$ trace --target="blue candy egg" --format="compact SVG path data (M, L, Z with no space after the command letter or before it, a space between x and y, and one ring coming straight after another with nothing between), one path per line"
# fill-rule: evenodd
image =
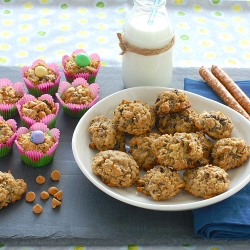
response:
M44 135L43 131L37 130L36 130L32 132L31 137L31 141L36 144L39 144L44 142Z

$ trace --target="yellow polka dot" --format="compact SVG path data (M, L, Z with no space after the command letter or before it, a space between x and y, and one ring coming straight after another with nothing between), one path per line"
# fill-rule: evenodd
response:
M18 41L21 43L28 43L29 41L29 37L25 36L18 38Z
M107 62L103 62L102 60L101 65L105 67L108 65Z
M232 7L232 8L235 12L239 12L243 10L242 9L240 5L234 4Z
M20 29L23 31L27 31L31 29L31 26L28 24L24 24L20 26Z
M43 3L48 3L48 0L40 0L42 4Z
M46 9L42 9L41 12L44 14L48 14L52 11L48 8L44 8Z
M200 34L208 34L209 31L205 28L201 28L199 31Z
M193 66L194 64L194 62L189 60L185 60L187 61L184 61L184 64L188 66Z
M174 0L174 4L182 4L183 2L183 0Z
M209 59L213 59L217 56L216 55L214 52L207 52L206 54L205 52L205 56L204 54L205 58Z
M6 44L0 44L0 50L4 50L5 51L9 49L10 47L10 45Z
M27 20L31 18L31 16L32 15L28 14L25 13L21 15L21 18L25 20Z
M234 59L229 59L226 61L230 64L235 65L237 64L237 61Z
M43 45L37 45L36 47L35 45L35 50L40 51L45 51L46 47Z
M125 20L124 19L120 19L116 21L117 24L124 25L125 24Z
M87 13L87 9L85 8L79 8L78 11L80 13Z
M103 24L100 24L96 27L100 30L106 30L107 28L107 26Z
M9 60L5 57L0 57L0 63L3 64L7 63L8 61Z
M235 52L235 48L231 46L226 46L225 45L224 50L229 53Z
M31 3L27 2L28 3L24 3L24 8L29 9L33 8L33 5Z
M69 31L70 29L71 28L67 25L62 25L61 24L60 29L64 31Z
M81 31L77 33L78 35L82 37L86 37L90 35L91 34L87 31Z
M241 45L246 46L250 46L250 41L245 39L240 41Z
M59 19L69 19L70 18L69 15L68 15L64 13L64 14L59 15Z
M223 39L228 40L232 38L232 35L227 33L224 33L220 34L220 37Z
M105 49L98 49L97 52L98 54L104 56L104 55L108 55L110 53Z
M57 50L56 53L56 55L61 56L65 55L66 53L66 51L62 50Z
M12 20L4 20L1 22L5 25L11 25L15 22Z
M246 59L250 60L250 53L248 53L245 55Z
M97 37L97 42L100 43L106 43L107 41L108 40L104 37L99 37L98 39Z
M203 40L201 44L204 46L211 46L211 42L206 40L204 40L204 42Z
M77 46L78 49L83 49L87 47L88 46L84 43L78 43Z
M198 22L205 23L207 21L206 18L200 17L198 17L197 20Z
M241 33L245 34L249 31L245 28L243 27L238 27L237 30L240 34Z
M26 51L19 51L18 53L17 51L17 56L19 57L23 57L21 58L26 57L28 56L28 52Z
M228 27L228 23L226 22L217 22L217 24L219 27L226 28Z
M88 23L88 20L84 19L80 19L79 22L79 23L84 25Z
M179 25L177 25L181 28L185 28L184 29L188 28L188 24L186 23L179 23Z
M12 36L13 33L9 31L3 31L0 33L2 37L8 37Z
M201 6L197 5L194 5L193 7L194 11L199 12L202 10Z
M190 53L192 50L190 47L186 46L185 45L182 49L182 51L186 53Z
M243 22L243 19L240 17L234 17L234 21L239 22Z
M125 8L119 8L118 11L118 13L124 13L125 12Z
M68 40L64 37L58 37L54 40L58 43L63 43L67 41Z
M39 23L43 25L47 25L50 24L50 20L49 19L41 18L43 19L39 19Z
M97 17L98 16L100 18L106 18L106 16L107 18L106 13L98 13Z

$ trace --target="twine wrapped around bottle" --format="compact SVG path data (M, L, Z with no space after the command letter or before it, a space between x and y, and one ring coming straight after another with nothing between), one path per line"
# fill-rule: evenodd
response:
M162 48L150 49L144 48L140 48L136 46L132 45L127 41L122 33L117 33L117 36L120 42L119 45L122 50L123 51L119 54L122 55L127 51L128 51L141 55L147 56L158 55L162 53L167 51L172 48L175 42L175 34L173 37L169 44L168 44Z

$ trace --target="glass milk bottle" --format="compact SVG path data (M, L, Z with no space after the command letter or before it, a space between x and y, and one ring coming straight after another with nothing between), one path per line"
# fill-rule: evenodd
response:
M125 87L127 88L139 86L152 86L169 87L172 79L172 51L175 40L173 28L169 20L166 8L166 0L134 0L134 6L124 26L123 34L117 34L120 41L120 46L122 50L122 79Z

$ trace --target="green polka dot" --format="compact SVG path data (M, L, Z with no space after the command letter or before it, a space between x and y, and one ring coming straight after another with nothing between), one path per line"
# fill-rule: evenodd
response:
M192 245L190 244L184 244L181 246L186 247L188 247Z
M68 7L68 5L66 4L62 4L61 7L61 9L67 9Z
M220 17L218 16L222 16L222 13L218 12L215 12L214 15Z
M106 5L102 2L98 2L96 5L96 7L100 8L104 8L105 6Z
M179 11L178 14L180 16L185 16L186 15L185 12Z
M138 250L138 246L136 245L128 245L128 250Z
M220 0L212 0L213 5L214 4L216 4L220 3Z
M189 36L185 35L182 35L180 38L183 40L189 40Z
M7 62L7 58L3 57L0 57L0 63L6 63Z
M12 0L5 0L3 1L7 3L11 1Z
M36 33L40 36L45 36L46 34L46 32L44 31L39 31Z
M3 14L10 14L12 12L9 10L5 10L4 9Z
M78 246L74 247L74 250L83 250L84 248L84 246Z

